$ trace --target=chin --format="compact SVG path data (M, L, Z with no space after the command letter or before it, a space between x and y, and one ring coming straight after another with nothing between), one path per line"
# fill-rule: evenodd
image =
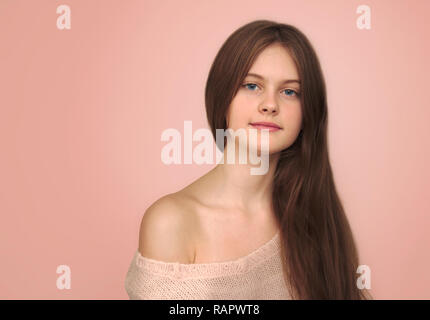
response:
M280 152L287 147L283 148L281 147L283 146L275 145L269 145L268 152L269 155L275 154ZM259 154L261 151L261 146L259 142L257 145L253 147L251 144L250 147L252 149L256 149L258 152Z

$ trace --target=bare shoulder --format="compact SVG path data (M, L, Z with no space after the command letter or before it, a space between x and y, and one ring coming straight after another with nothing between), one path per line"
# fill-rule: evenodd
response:
M195 251L193 244L192 232L195 225L192 212L189 210L186 199L182 199L179 195L174 193L162 197L154 202L145 212L141 221L139 235L139 251L142 256L152 259L167 262L193 263Z

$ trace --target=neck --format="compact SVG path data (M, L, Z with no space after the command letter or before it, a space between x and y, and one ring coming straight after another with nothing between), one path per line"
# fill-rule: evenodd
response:
M226 207L237 209L246 213L258 212L262 210L266 210L271 207L272 201L272 190L274 174L279 157L279 153L269 155L269 167L267 172L262 175L251 175L251 168L255 168L259 166L250 163L240 164L237 155L234 163L227 163L227 153L224 151L224 163L220 163L210 172L214 181L212 198Z

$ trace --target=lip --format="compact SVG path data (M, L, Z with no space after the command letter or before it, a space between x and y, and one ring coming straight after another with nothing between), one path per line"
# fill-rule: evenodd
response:
M280 127L274 123L268 122L253 122L249 124L255 128L260 129L267 129L270 131L276 131L281 129L281 127Z

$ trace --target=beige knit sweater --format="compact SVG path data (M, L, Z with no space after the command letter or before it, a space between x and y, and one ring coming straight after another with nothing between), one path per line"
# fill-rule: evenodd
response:
M227 299L260 300L272 300L291 299L282 275L280 231L274 237L263 245L249 254L233 261L195 264L185 264L174 262L166 262L150 259L143 256L136 250L126 276L125 283L125 288L130 299L134 300L145 299L152 300L156 299L165 300L177 299L181 300L206 299L223 300Z

